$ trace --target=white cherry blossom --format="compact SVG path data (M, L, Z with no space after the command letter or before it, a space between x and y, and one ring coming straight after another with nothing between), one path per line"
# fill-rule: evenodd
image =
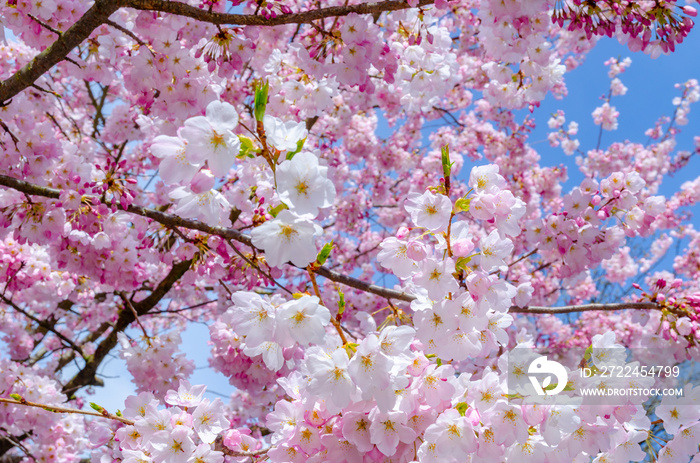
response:
M322 232L321 227L313 223L307 215L300 216L289 210L282 210L275 219L266 222L253 230L251 236L253 245L264 250L266 259L270 266L279 267L289 261L300 267L304 267L316 259L317 249L314 243L314 237Z
M268 143L280 151L295 151L297 147L297 143L301 140L307 138L308 132L304 122L284 121L271 115L265 115L263 119L263 124Z
M240 150L240 140L232 131L238 124L238 114L233 106L227 103L214 100L206 107L206 116L196 116L186 120L184 126L180 129L179 134L187 143L185 154L187 161L193 164L201 164L206 161L212 172L217 176L225 176L233 164Z
M426 228L433 232L437 232L446 231L452 209L452 203L449 198L441 194L435 194L427 190L424 194L413 193L409 194L404 206L411 216L412 221L418 226Z
M328 167L319 165L318 159L313 153L302 151L294 156L292 160L286 160L279 165L276 170L277 190L281 201L298 214L308 214L316 216L319 208L325 208L331 206L335 198L336 191L334 185L327 177Z

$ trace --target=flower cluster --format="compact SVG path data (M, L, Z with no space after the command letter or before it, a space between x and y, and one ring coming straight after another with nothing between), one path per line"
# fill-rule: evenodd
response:
M570 121L562 110L550 117L550 143L577 159L547 167L531 134L542 121L536 110L546 96L566 97L565 73L582 64L599 35L608 35L654 56L671 50L688 36L695 10L675 2L502 0L342 3L325 8L301 0L144 2L108 11L116 3L72 0L0 1L0 337L0 459L75 462L89 454L92 461L214 463L233 462L465 462L510 461L562 463L688 460L698 449L698 388L687 387L688 409L667 398L655 410L647 396L571 406L546 398L535 406L507 389L509 370L521 374L529 367L507 355L514 349L552 348L551 358L597 370L622 357L604 358L607 348L643 348L646 364L682 366L700 353L700 234L690 214L700 201L700 178L675 186L667 174L693 175L700 137L683 139L700 93L696 79L679 84L670 117L660 117L641 142L607 140L624 122L611 98L632 97L621 76L631 71L629 57L605 61L610 83L591 120ZM185 349L211 350L209 365L225 375L235 390L228 400L204 399L204 386L187 383L195 366L177 346L189 323L207 324L210 333ZM87 404L107 360L120 354L139 394L122 403ZM634 386L595 375L555 388ZM599 145L587 146L583 134L595 123L600 127Z
M133 376L138 391L148 391L154 393L159 397L163 397L173 383L187 379L194 370L194 362L187 359L185 354L178 351L178 345L182 342L178 332L171 332L166 336L155 336L147 338L140 344L130 341L124 333L119 333L119 342L121 346L120 356L126 361L128 370Z
M215 188L215 176L225 176L233 165L240 150L240 140L233 132L238 123L238 114L231 104L213 100L206 108L206 116L197 116L187 119L176 137L161 135L155 138L151 148L153 155L162 159L159 166L159 175L168 184L184 184L171 192L170 197L178 201L175 212L182 217L200 219L212 224L218 224L224 221L231 207L227 200Z
M617 36L626 42L632 52L642 50L654 56L674 50L676 44L681 43L695 23L691 18L697 15L696 9L691 6L679 6L673 1L663 3L625 2L614 0L599 0L591 2L559 2L552 16L552 21L563 27L565 21L569 21L568 29L572 30L577 29L583 30L589 40L593 35L610 37Z
M203 397L206 388L202 386L191 386L187 381L181 380L177 391L169 389L164 400L167 405L164 409L159 407L160 402L152 393L142 392L136 396L129 396L125 402L125 408L122 415L134 423L119 428L115 433L111 456L125 462L182 463L224 463L224 453L220 450L215 449L215 442L222 432L229 428L229 421L224 417L225 409L219 398L212 401ZM221 439L225 445L232 439ZM103 448L102 452L109 452L108 448Z

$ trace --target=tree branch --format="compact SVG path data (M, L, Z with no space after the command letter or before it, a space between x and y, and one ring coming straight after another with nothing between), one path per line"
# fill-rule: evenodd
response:
M124 0L123 6L141 10L164 12L187 17L208 23L224 25L255 26L275 26L287 24L295 24L310 23L315 20L331 17L345 16L351 13L364 14L374 14L411 8L407 2L393 0L378 2L365 3L354 5L326 7L303 12L279 15L273 19L258 15L249 15L218 13L195 7L181 2L161 0ZM418 7L432 4L435 0L419 0Z
M603 304L597 303L555 307L528 306L524 307L512 306L509 310L510 313L536 314L559 314L592 311L605 311L628 310L650 310L662 308L658 304L651 302L638 302L636 303L619 303Z
M62 391L70 397L80 388L93 383L97 369L105 357L116 345L118 341L118 333L122 332L135 320L137 315L142 315L150 311L167 293L172 287L190 268L192 260L175 263L168 274L151 293L147 298L133 304L136 315L128 308L121 310L118 318L108 336L100 343L92 357L88 360L83 368L63 387Z
M195 220L184 219L177 216L138 206L129 206L125 211L150 218L164 225L171 227L177 226L197 230L240 242L254 248L250 237L237 230L221 227L213 227ZM508 310L512 313L535 314L556 314L599 310L608 311L633 309L644 310L660 309L660 305L649 302L640 302L638 303L593 304L553 307L530 306L524 307L513 306ZM323 266L315 270L317 274L332 281L389 299L395 299L407 302L414 301L416 297L407 293L379 286L342 274ZM6 186L28 194L55 198L59 197L60 192L54 189L35 185L27 182L0 174L0 185Z
M106 22L110 15L121 6L119 1L113 0L96 0L93 6L74 24L57 39L54 43L38 55L30 62L12 76L0 83L0 104L4 104L27 87L31 85L52 67L67 57L70 52L87 38L97 27Z
M92 411L69 408L53 405L42 404L28 401L22 398L19 400L8 398L0 397L0 403L20 405L44 409L44 410L55 413L69 413L100 417L119 421L128 425L134 425L133 421L126 418L108 413L104 408L102 413L96 411Z
M51 324L32 315L21 308L8 299L4 295L0 295L0 299L6 304L11 307L16 311L38 324L38 326L53 333L62 340L70 347L77 352L83 357L86 357L81 347L76 344L70 339L55 329Z
M315 270L315 273L332 281L383 297L389 299L396 299L407 302L411 302L417 298L411 294L371 284L355 278L345 275L322 266Z
M345 16L351 13L364 14L374 14L411 8L407 2L392 0L344 6L336 6L283 15L272 18L266 18L262 16L218 13L194 7L181 2L161 0L96 0L93 6L74 24L67 31L63 32L55 42L12 76L0 83L0 105L3 105L23 90L31 85L52 67L65 59L72 50L89 37L92 32L102 24L115 24L109 20L109 16L122 6L147 11L154 11L179 15L214 24L262 26L272 26L307 23L323 18ZM419 0L418 7L432 4L435 0Z

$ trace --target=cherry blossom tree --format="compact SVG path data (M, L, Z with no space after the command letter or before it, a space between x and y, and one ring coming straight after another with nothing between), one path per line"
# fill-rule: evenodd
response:
M677 381L684 365L700 356L700 233L692 223L691 209L700 199L700 177L681 185L668 198L659 194L660 184L700 154L700 135L691 147L677 147L677 138L700 94L698 80L679 83L672 117L660 117L644 144L622 141L608 144L578 138L578 122L536 110L545 96L566 97L566 73L579 66L600 36L615 37L631 51L657 56L673 52L692 29L696 8L671 1L407 0L325 2L190 0L7 0L0 3L0 153L0 458L8 461L179 462L565 462L690 461L700 445L700 388ZM586 384L597 389L611 387L602 372L626 361L626 350L646 348L648 364L672 373L620 379L614 387L648 391L659 384L684 388L682 397L629 396L616 402L571 405L549 398L535 404L508 383L508 375L529 368L509 352L547 347L550 361L572 360L593 373ZM233 391L226 400L205 398L206 385L190 383L194 365L180 339L184 329L196 322L207 324L210 335L195 348L211 351L210 366L228 377ZM90 392L110 381L100 371L111 356L124 358L136 392L115 410L91 401ZM549 144L577 157L584 180L566 190L567 168L544 166L528 138L536 122L549 125ZM610 89L591 117L602 133L619 127L615 99L626 93L623 74L631 59L609 59ZM665 271L657 265L678 249Z

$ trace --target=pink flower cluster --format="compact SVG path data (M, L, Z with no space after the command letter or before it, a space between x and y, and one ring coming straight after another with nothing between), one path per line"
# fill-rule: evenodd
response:
M121 346L120 356L126 361L128 370L133 375L133 381L136 385L137 391L149 391L154 393L159 397L164 397L171 385L181 380L186 380L194 370L194 362L187 359L185 354L178 351L178 346L182 341L178 332L171 332L166 335L149 337L138 343L129 340L123 333L119 333L119 342Z

